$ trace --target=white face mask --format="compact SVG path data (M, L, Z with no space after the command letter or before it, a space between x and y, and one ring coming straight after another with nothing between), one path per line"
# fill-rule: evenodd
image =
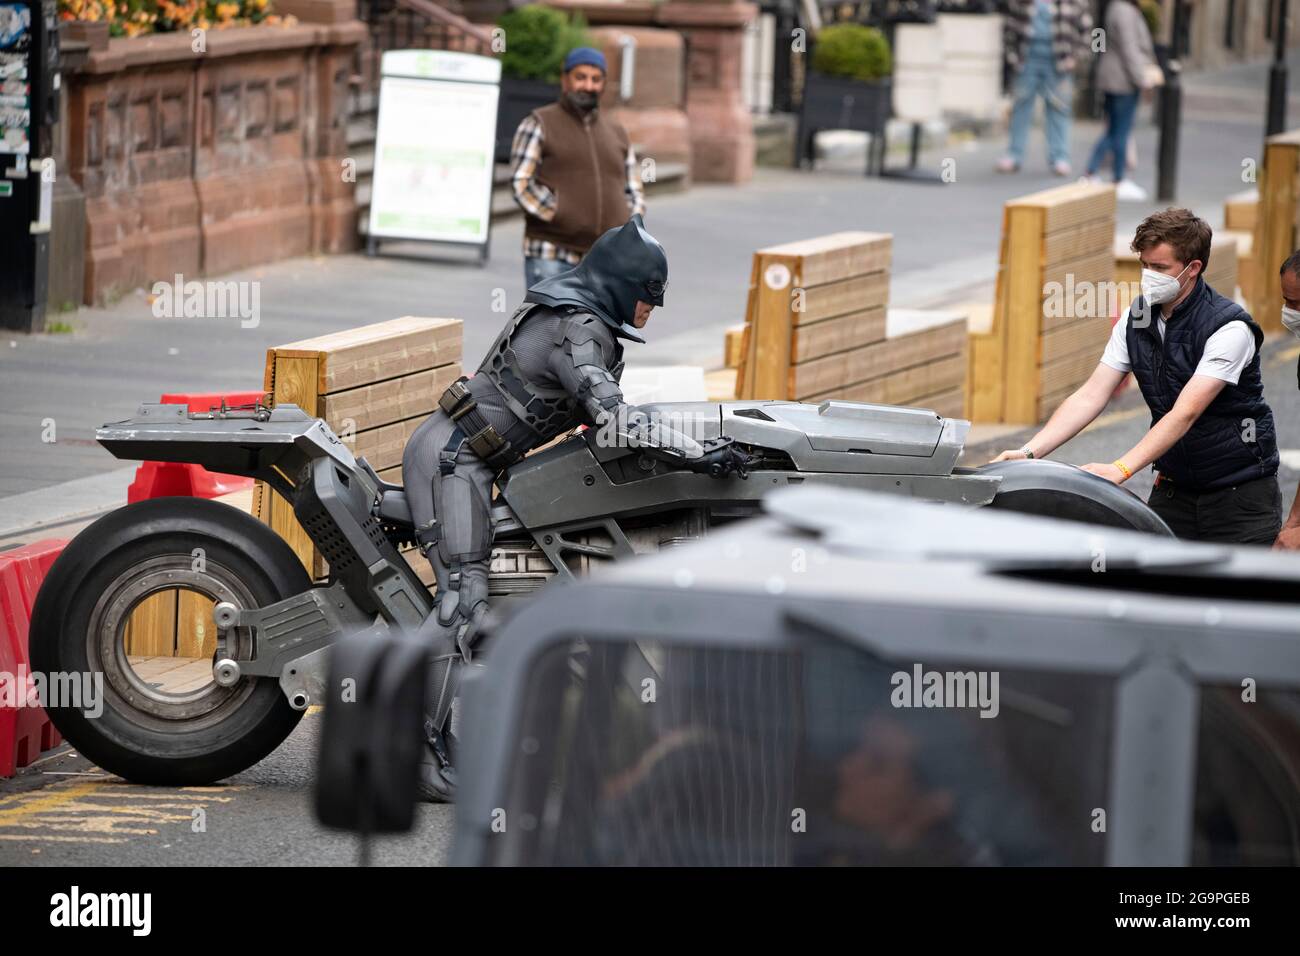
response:
M1170 302L1177 297L1181 290L1181 281L1182 277L1190 266L1190 262L1186 268L1176 277L1143 268L1140 283L1142 295L1151 305L1158 305Z
M1299 337L1300 337L1300 310L1292 309L1284 306L1282 309L1282 322L1286 328Z

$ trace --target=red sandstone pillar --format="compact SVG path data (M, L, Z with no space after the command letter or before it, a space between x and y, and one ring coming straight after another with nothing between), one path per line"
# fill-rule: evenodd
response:
M752 177L755 148L751 117L743 102L741 86L742 47L745 27L757 16L757 7L750 3L713 0L669 0L659 8L655 23L682 31L687 43L687 84L686 107L691 126L692 158L692 179L701 182L746 182Z

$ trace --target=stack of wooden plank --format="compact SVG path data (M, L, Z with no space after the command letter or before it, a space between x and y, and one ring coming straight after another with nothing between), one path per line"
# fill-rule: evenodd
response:
M1036 423L1041 421L1093 372L1109 332L1114 276L1115 194L1113 185L1077 184L1058 187L1006 203L994 308L986 323L972 323L966 415L976 422Z
M463 324L459 319L404 317L268 349L264 385L274 404L294 403L311 415L322 417L358 457L365 457L385 481L401 483L401 455L412 432L435 408L442 391L461 374ZM260 483L254 490L253 513L287 540L315 577L325 574L324 562L284 499Z
M126 653L131 657L156 658L210 658L216 649L216 629L211 615L215 601L195 591L187 589L168 589L150 595L134 608L127 622L124 635Z
M845 387L871 377L870 346L884 339L893 238L885 233L844 232L761 249L754 254L735 394L738 398L797 399Z
M1258 222L1259 193L1253 189L1226 198L1224 206L1224 228L1216 233L1216 237L1236 239L1237 279L1241 294L1249 309L1254 309L1257 295L1254 282L1256 271L1254 255L1254 235Z
M1256 225L1259 196L1258 190L1250 189L1230 196L1225 200L1224 211L1224 229L1228 231L1253 233Z
M875 342L856 359L857 367L850 377L868 376L852 384L801 394L799 400L817 402L831 398L872 403L924 407L948 417L962 417L967 366L967 317L959 311L946 311L890 309L887 313L884 339Z
M1212 241L1210 260L1204 274L1205 281L1216 291L1229 298L1236 299L1239 280L1238 237L1234 235L1221 232L1216 233Z
M1254 260L1249 279L1253 298L1248 298L1251 314L1266 332L1280 330L1282 301L1278 273L1282 264L1297 247L1297 227L1300 223L1300 129L1267 138L1264 163L1259 182L1259 199L1256 212L1253 246Z

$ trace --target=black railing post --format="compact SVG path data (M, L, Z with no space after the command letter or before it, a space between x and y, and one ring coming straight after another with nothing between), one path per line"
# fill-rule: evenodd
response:
M1161 132L1158 150L1158 172L1157 197L1161 202L1173 201L1177 189L1178 158L1182 113L1182 94L1181 81L1182 57L1187 54L1186 39L1186 0L1175 0L1171 37L1171 55L1164 86L1162 87Z
M1274 58L1270 73L1270 81L1266 131L1268 136L1282 133L1286 125L1288 72L1286 58L1289 20L1288 7L1288 0L1279 0L1277 11L1277 21L1274 25Z

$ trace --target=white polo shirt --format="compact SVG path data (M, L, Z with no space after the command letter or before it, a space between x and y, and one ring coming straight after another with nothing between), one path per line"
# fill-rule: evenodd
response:
M1203 353L1194 374L1212 377L1233 385L1238 384L1241 372L1252 359L1256 351L1254 336L1245 321L1235 320L1224 325L1207 339ZM1115 324L1100 362L1118 371L1127 373L1132 371L1127 344L1127 332L1130 316L1126 310L1124 318ZM1167 323L1163 316L1157 319L1157 330L1163 342Z

